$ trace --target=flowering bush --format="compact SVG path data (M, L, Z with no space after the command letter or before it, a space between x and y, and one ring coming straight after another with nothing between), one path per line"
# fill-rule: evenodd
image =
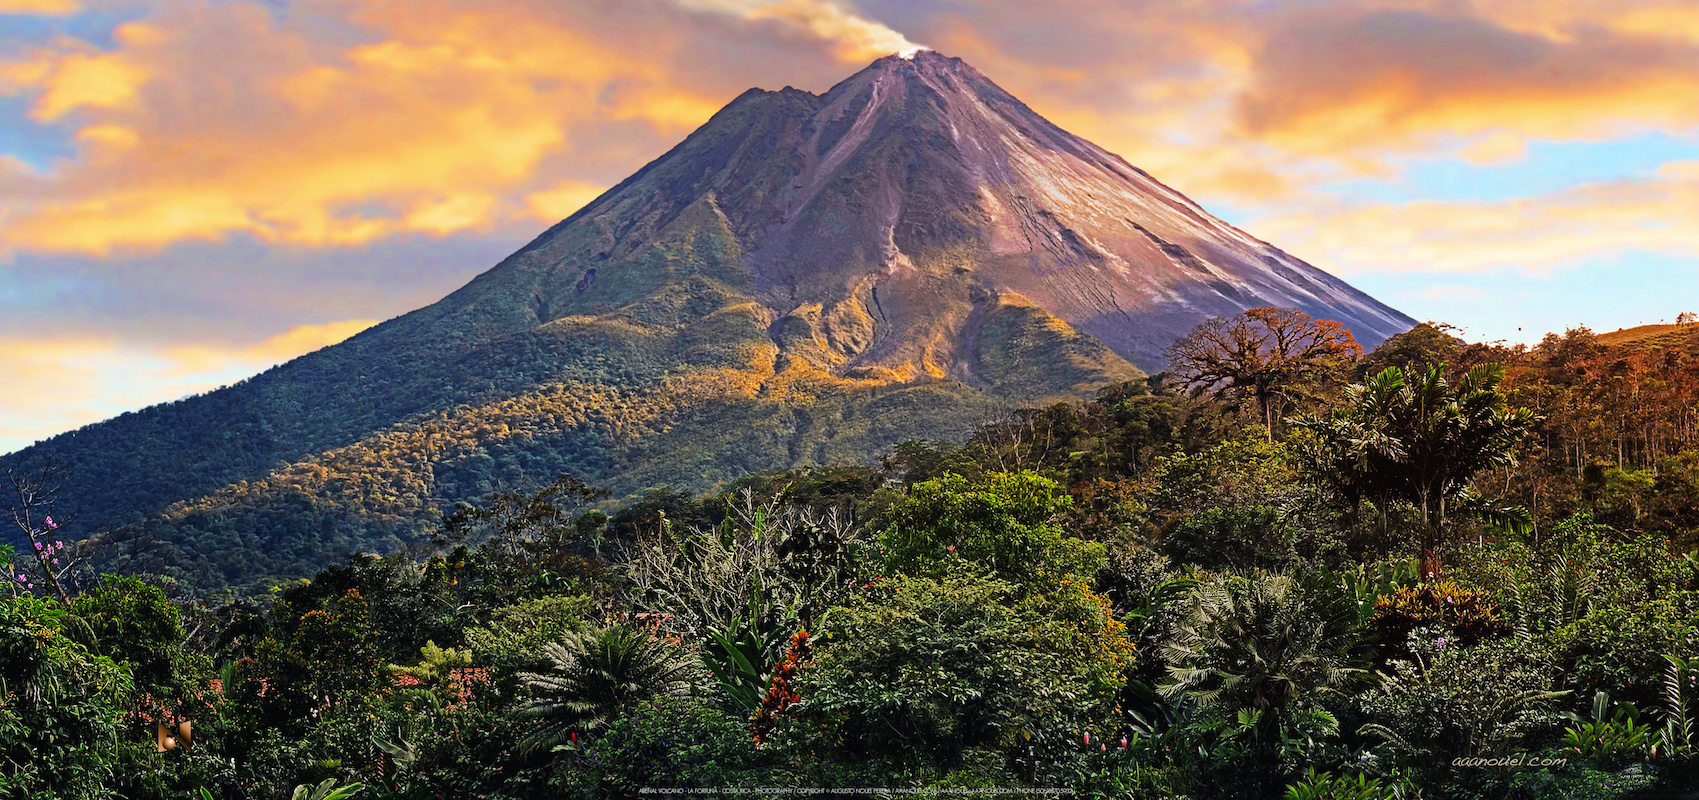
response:
M1382 595L1376 603L1371 625L1376 630L1382 662L1409 656L1405 643L1411 631L1421 627L1443 627L1454 644L1472 645L1484 639L1508 635L1512 628L1501 619L1501 608L1486 592L1467 588L1444 580L1400 589L1390 595Z
M755 720L751 726L754 742L760 743L764 734L772 728L780 714L802 699L793 685L800 667L812 659L812 651L808 644L809 636L808 631L799 631L791 639L783 660L775 667L769 689L757 708Z

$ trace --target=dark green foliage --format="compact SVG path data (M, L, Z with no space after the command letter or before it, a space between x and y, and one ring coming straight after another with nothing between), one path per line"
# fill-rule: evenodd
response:
M869 587L823 619L812 663L803 668L797 682L804 705L772 737L795 747L831 748L857 759L947 770L958 768L973 750L995 755L994 767L1014 767L1031 740L1054 731L1112 725L1114 702L1131 650L1120 624L1108 615L1105 603L1078 583L1054 579L1023 600L1021 588L957 562L938 578L899 576Z
M1241 709L1280 711L1320 702L1325 694L1342 692L1362 675L1356 646L1362 637L1358 618L1327 598L1319 598L1292 577L1264 574L1227 576L1198 585L1191 606L1167 646L1171 677L1161 689L1166 696L1187 695L1235 712Z
M192 680L183 680L179 673L186 667L180 647L187 634L182 624L179 609L169 601L160 589L133 577L106 576L94 593L79 597L71 605L70 612L87 625L95 643L95 651L127 666L139 691L181 700L185 691L194 685Z
M1414 788L1408 785L1400 786L1390 785L1382 780L1360 773L1353 776L1343 775L1336 776L1327 772L1317 773L1312 766L1306 773L1302 781L1289 785L1282 796L1283 800L1403 800Z
M585 628L584 615L593 607L589 597L552 596L522 601L515 605L489 610L486 624L467 629L466 640L475 653L477 665L488 670L488 682L482 686L498 704L509 705L517 699L524 684L521 673L540 672L549 668L549 662L542 652L546 644L560 641L566 634L581 631Z
M66 613L53 602L29 597L0 597L0 796L48 800L115 797L111 789L116 769L117 722L135 700L130 673L105 657L93 655L61 634Z
M798 621L791 615L781 616L766 600L762 592L751 592L747 611L734 617L722 627L707 629L708 639L699 651L702 662L737 709L749 716L755 713L770 685L773 667L780 659Z
M1018 582L1030 581L1044 568L1058 574L1094 574L1101 565L1104 548L1064 536L1052 519L1072 503L1067 496L1057 494L1057 484L1030 471L1015 473L993 473L977 484L952 474L913 486L906 498L891 509L880 542L885 550L886 569L892 573L932 574L951 557L985 565L997 576Z
M1451 326L1430 321L1419 324L1408 331L1389 337L1358 361L1354 371L1357 380L1362 381L1389 368L1402 368L1433 364L1455 364L1466 343L1449 332L1456 330Z
M1347 390L1346 404L1327 415L1311 415L1294 423L1316 437L1308 462L1355 512L1367 501L1379 512L1380 528L1388 528L1388 513L1399 501L1414 505L1422 521L1421 554L1431 560L1445 533L1448 514L1472 509L1495 521L1520 526L1527 515L1470 503L1469 480L1483 470L1515 464L1514 449L1538 418L1526 408L1511 409L1499 388L1505 372L1498 364L1483 364L1470 369L1453 388L1443 375L1443 365L1387 369Z
M417 654L426 641L435 641L452 648L462 642L462 631L468 620L463 600L478 589L474 581L460 578L479 562L465 553L450 553L447 558L435 559L422 565L400 556L354 556L344 565L324 569L311 581L293 583L278 593L268 620L254 617L235 621L226 630L238 637L229 643L229 655L237 656L273 630L285 637L293 634L307 611L328 607L353 590L367 603L378 653L386 660L403 661ZM451 565L474 562L457 570Z
M1461 646L1443 630L1417 629L1409 641L1412 660L1394 662L1377 688L1358 697L1371 719L1358 733L1381 739L1432 779L1456 773L1449 766L1456 758L1501 757L1535 742L1552 741L1562 732L1557 706L1569 692L1557 690L1557 671L1550 652L1530 641L1516 638L1491 639L1472 646Z
M268 638L257 645L254 656L237 662L230 691L243 710L260 727L299 732L319 712L368 705L387 680L385 661L380 657L366 604L358 591L353 589L325 605L300 615L287 639Z
M658 487L647 491L635 500L628 500L610 520L608 526L609 538L613 541L626 544L637 542L642 535L656 531L662 519L677 525L709 527L718 526L724 517L724 511L716 515L713 509L707 508L691 494L666 487Z
M1528 385L1530 365L1506 351L1519 403L1563 413L1522 449L1520 465L1488 463L1450 497L1438 578L1419 579L1420 507L1397 492L1351 498L1333 429L1273 440L1225 407L1151 391L1143 380L1105 388L1092 403L1051 403L955 438L905 416L950 393L947 387L870 390L892 428L930 440L893 441L883 468L815 467L749 475L727 468L709 495L656 489L615 508L574 479L541 486L529 476L555 474L536 417L561 414L606 434L645 417L638 395L565 394L499 415L462 417L515 444L478 444L434 423L346 452L333 467L300 466L295 488L264 487L267 521L218 503L184 510L202 535L241 537L288 529L289 538L251 551L263 568L321 558L325 541L352 542L393 524L395 553L357 556L253 599L177 607L187 571L144 582L113 577L65 609L33 598L2 599L0 667L0 796L172 798L286 798L296 786L367 784L366 798L618 796L687 787L893 787L944 798L956 790L1061 787L1096 798L1424 797L1435 800L1619 797L1698 786L1699 560L1670 547L1690 533L1637 530L1692 516L1687 455L1623 457L1561 455L1582 399L1569 383ZM709 442L672 465L704 476L730 448L783 451L856 419L852 406L791 406L790 433L775 437L761 402L743 397L711 413L651 418L681 440ZM713 293L651 292L635 283L709 265L662 253L585 291L638 298L620 319L671 326ZM1685 366L1595 363L1609 348L1575 339L1573 353L1539 355L1541 374L1579 382L1597 368L1654 395ZM451 519L410 512L401 470L415 434L455 453L434 462ZM194 745L157 753L149 715L194 719ZM634 370L669 345L650 328L615 347L633 360L584 368ZM1482 525L1528 482L1541 492L1525 524ZM333 483L372 504L335 511L313 495ZM1454 765L1454 758L1568 759L1512 769ZM1379 354L1393 366L1443 341L1417 337ZM701 330L685 333L694 359L728 358ZM1489 354L1470 345L1441 377L1468 382L1466 365ZM557 352L535 341L503 352L516 362ZM1410 481L1420 465L1387 460L1388 481ZM607 414L572 417L574 398L592 398ZM593 360L603 348L557 342ZM677 244L711 253L712 239Z
M477 544L477 556L470 559L478 585L460 590L461 594L475 592L501 594L500 600L548 595L585 593L605 598L616 592L618 580L601 557L605 546L619 547L618 539L610 543L603 526L609 522L606 514L586 506L609 495L607 491L587 486L570 475L560 474L554 481L530 494L511 491L497 492L478 505L462 503L443 520L442 530L434 540L436 545L453 544L461 547L449 556L456 565L466 561L463 545Z
M1196 564L1205 568L1264 569L1279 566L1287 561L1287 554L1278 549L1282 544L1279 511L1267 505L1232 508L1208 508L1197 514L1182 519L1163 539L1164 552L1178 562Z
M694 698L663 694L643 702L559 759L549 785L562 796L596 798L632 795L644 789L743 788L763 785L769 759L756 749L744 725Z

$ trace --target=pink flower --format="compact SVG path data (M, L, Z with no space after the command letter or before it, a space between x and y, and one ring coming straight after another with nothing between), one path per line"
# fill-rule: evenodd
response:
M945 549L950 552L954 552L955 551L955 547L953 546L949 546Z
M51 516L45 516L45 523L49 529L56 529L58 526L54 521Z
M1089 745L1089 731L1084 734L1083 739L1084 744Z
M1123 737L1120 744L1122 749L1126 749L1128 746L1128 741L1126 737Z
M1106 745L1102 744L1100 744L1100 752L1106 752Z

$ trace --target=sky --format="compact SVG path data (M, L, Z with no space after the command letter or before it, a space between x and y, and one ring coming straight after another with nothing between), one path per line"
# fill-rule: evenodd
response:
M1581 324L1600 332L1673 319L1699 303L1699 3L1688 0L520 0L0 0L0 453L124 412L226 385L440 298L666 150L746 88L824 90L879 57L918 45L963 58L1053 122L1118 154L1223 218L1418 318L1460 326L1469 340L1531 341Z

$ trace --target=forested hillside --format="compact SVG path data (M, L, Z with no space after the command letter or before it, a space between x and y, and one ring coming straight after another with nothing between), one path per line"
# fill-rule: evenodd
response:
M171 569L93 579L76 559L111 542L69 542L39 507L23 518L36 547L12 553L0 616L0 791L27 797L285 798L302 785L368 798L628 796L710 789L887 787L935 797L995 789L1062 789L1093 798L1655 798L1699 782L1699 627L1698 328L1614 343L1578 328L1525 349L1466 344L1425 324L1368 352L1302 314L1256 311L1203 326L1175 346L1176 371L1102 387L1093 398L1023 409L956 442L912 437L873 462L748 475L701 494L658 488L621 500L568 474L444 509L406 552L362 556L249 598L211 598ZM336 473L370 478L338 490L351 497L402 497L374 448ZM567 408L536 401L478 423L523 437L525 419ZM605 396L597 404L640 419L641 398ZM440 427L396 433L455 447ZM1212 351L1214 330L1255 348Z

